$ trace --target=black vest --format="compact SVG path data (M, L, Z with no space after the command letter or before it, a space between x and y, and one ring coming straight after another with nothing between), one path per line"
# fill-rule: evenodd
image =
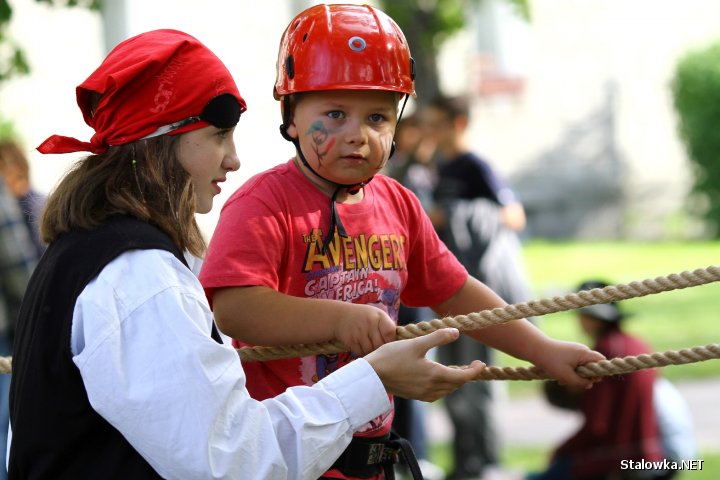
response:
M157 228L131 217L114 217L96 229L70 232L50 245L35 271L26 292L19 316L13 350L13 372L10 393L10 414L13 436L9 460L9 479L71 479L75 480L106 479L140 480L161 478L117 430L91 408L79 371L73 363L70 347L72 315L77 298L84 288L109 263L123 252L134 249L160 249L169 251L187 266L183 255L167 235ZM220 341L214 328L212 337Z

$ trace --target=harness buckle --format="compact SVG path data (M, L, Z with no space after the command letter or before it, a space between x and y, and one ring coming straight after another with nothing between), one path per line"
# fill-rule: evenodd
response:
M399 448L393 448L387 443L375 443L370 445L369 445L367 461L367 465L376 465L390 463L395 463L399 462Z

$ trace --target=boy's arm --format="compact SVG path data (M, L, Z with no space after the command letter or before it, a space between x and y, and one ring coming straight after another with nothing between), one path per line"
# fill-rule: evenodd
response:
M592 385L593 381L578 376L574 371L576 367L585 363L602 360L604 356L579 343L561 341L550 338L543 332L525 319L521 319L472 331L463 332L474 339L515 357L526 360L543 369L564 384L586 387ZM480 281L468 275L467 280L457 293L447 300L432 307L440 316L457 316L508 305L501 298Z
M214 290L213 297L213 311L218 326L225 334L249 344L269 346L291 345L339 340L359 355L365 355L383 344L395 339L395 323L385 312L375 307L331 300L300 298L284 294L263 286L229 287Z

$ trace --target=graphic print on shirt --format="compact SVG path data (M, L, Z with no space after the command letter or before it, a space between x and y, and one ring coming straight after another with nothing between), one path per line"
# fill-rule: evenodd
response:
M303 273L305 280L304 291L306 298L329 299L375 306L388 314L396 323L400 304L400 295L405 284L407 275L404 248L406 237L396 234L361 234L356 236L342 237L336 234L325 253L322 252L323 233L321 229L316 229L302 236L303 242L307 245ZM300 372L302 380L306 385L311 385L358 357L348 352L337 354L317 355L313 357L304 357L300 364ZM373 420L358 432L370 432L385 427L390 422L390 413Z

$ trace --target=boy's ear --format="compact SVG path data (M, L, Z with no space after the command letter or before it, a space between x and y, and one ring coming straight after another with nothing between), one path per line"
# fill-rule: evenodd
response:
M297 139L299 136L297 130L297 128L294 122L289 122L291 123L286 124L286 131L288 135L289 136L294 139Z

